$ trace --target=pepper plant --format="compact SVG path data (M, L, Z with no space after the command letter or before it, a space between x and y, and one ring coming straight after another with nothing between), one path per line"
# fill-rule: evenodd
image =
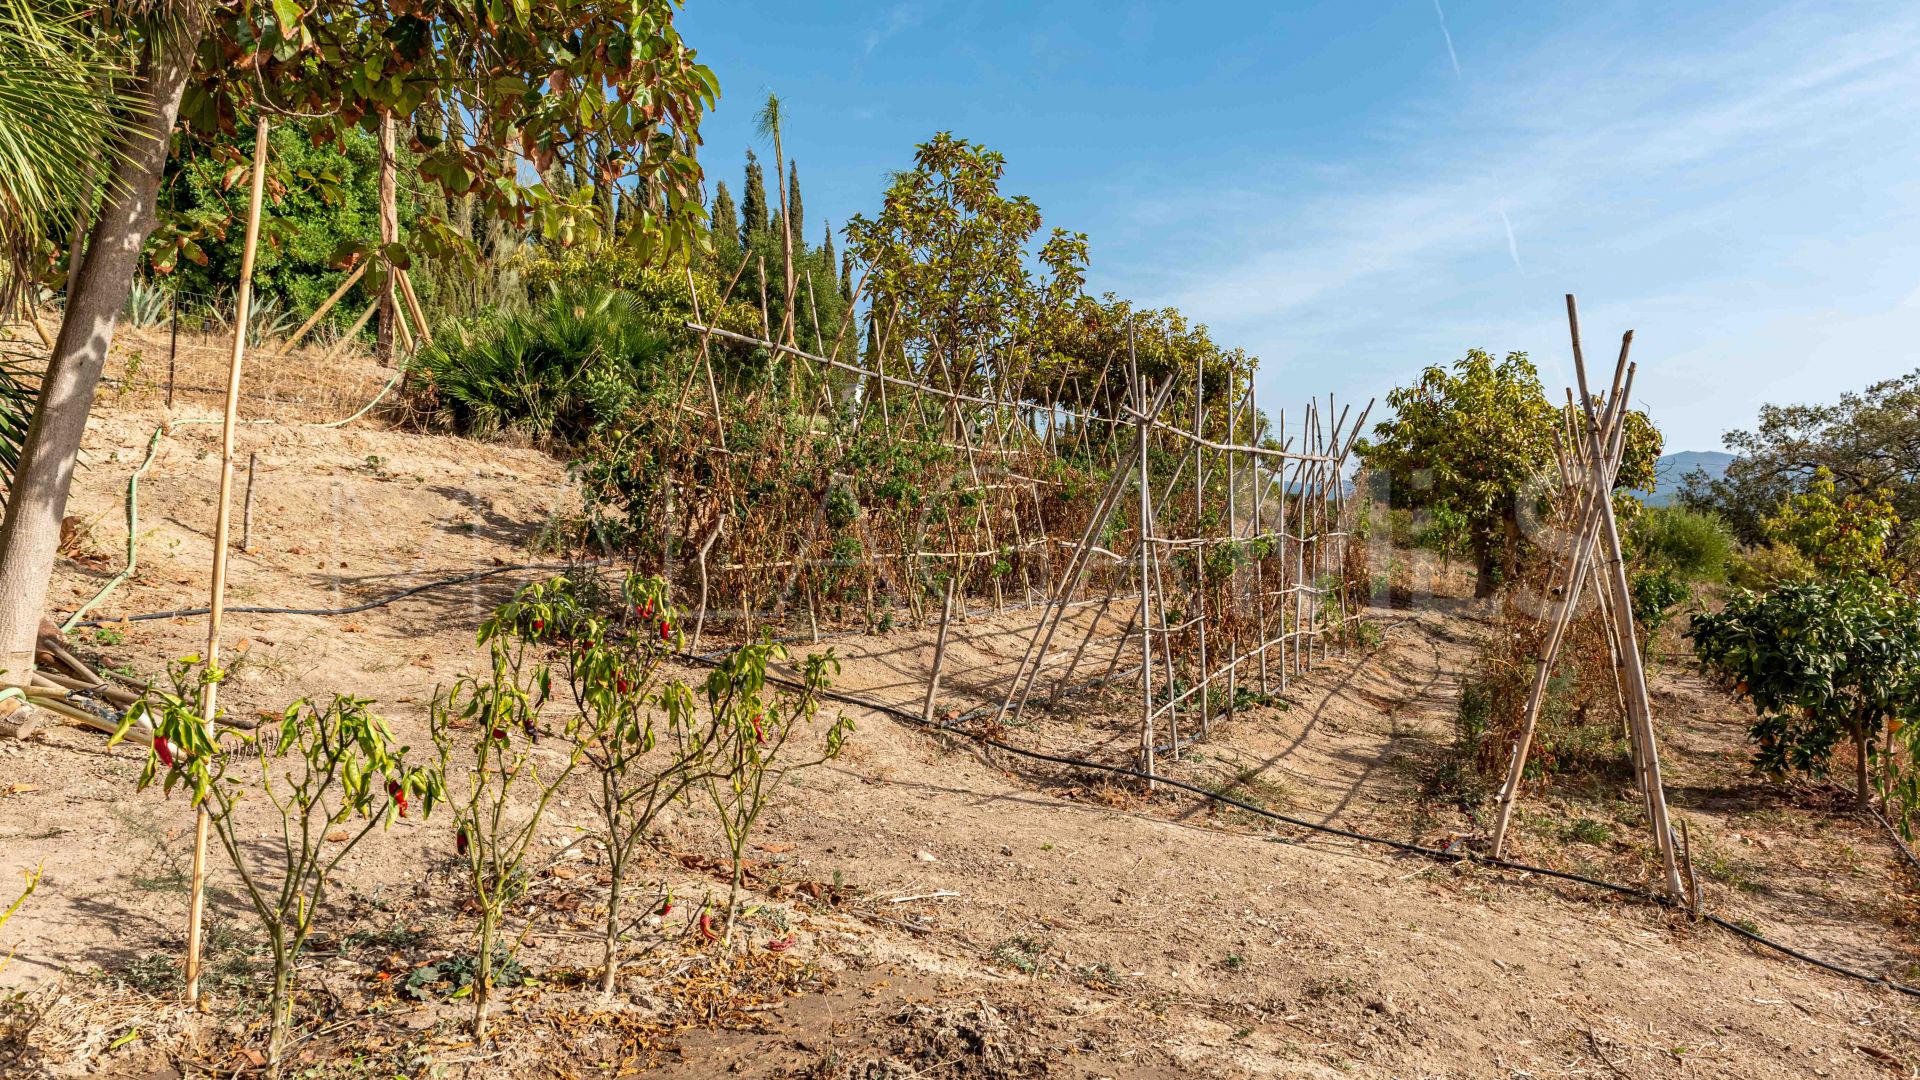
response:
M1859 577L1786 585L1764 595L1744 591L1731 597L1721 612L1695 614L1690 634L1702 665L1752 702L1758 715L1749 732L1758 745L1755 762L1768 773L1800 772L1824 777L1836 746L1850 738L1856 751L1855 790L1860 810L1870 809L1869 765L1875 754L1874 739L1884 725L1901 726L1920 716L1920 603L1877 577ZM1884 755L1882 777L1906 819L1920 800L1920 780L1895 772L1890 755ZM1906 728L1910 752L1914 747L1913 730Z
M816 754L797 762L784 761L782 756L797 735L810 743L821 698L840 666L831 649L804 657L800 690L768 692L768 665L789 656L783 645L768 640L743 647L719 662L708 678L705 690L711 717L730 728L730 736L720 744L725 767L709 772L706 787L728 846L731 863L725 938L730 944L749 837L772 796L793 771L817 766L838 756L854 722L843 714L836 716L826 730Z
M659 815L726 764L724 748L734 731L719 713L699 713L691 690L684 682L662 676L662 666L681 642L678 612L669 601L667 584L659 578L628 575L616 599L617 613L612 622L573 601L574 591L561 592L556 615L576 640L573 647L563 651L566 681L582 716L583 753L598 782L589 798L600 815L600 841L607 854L610 881L605 917L603 992L611 994L617 979L620 941L629 926L623 908L631 869Z
M386 722L370 710L368 700L338 694L324 706L304 697L286 707L278 724L250 733L221 725L219 714L209 726L197 704L205 687L222 679L224 672L192 655L170 666L173 691L151 690L130 708L111 742L117 743L144 720L152 729L152 742L137 786L143 791L158 780L167 794L184 787L192 807L206 807L210 824L241 882L242 891L266 935L273 954L268 1067L277 1076L291 1031L296 964L325 900L334 872L364 840L418 803L424 817L444 795L437 772L411 765ZM236 813L243 804L262 800L280 815L280 835L262 840L253 824L239 821Z
M428 720L455 823L458 861L478 917L472 1019L473 1037L484 1039L499 952L510 958L514 949L501 947L503 922L511 904L526 891L526 859L544 811L582 761L592 736L578 711L559 721L558 731L544 724L553 699L549 646L576 644L571 635L581 629L571 581L559 578L526 586L481 625L477 640L488 647L490 667L486 677L463 677L449 690L435 694ZM542 736L555 736L551 746L541 747ZM580 638L579 643L590 649L598 642Z

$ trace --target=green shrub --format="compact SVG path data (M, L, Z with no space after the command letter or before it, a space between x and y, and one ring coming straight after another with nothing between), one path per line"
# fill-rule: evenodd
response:
M1811 560L1791 545L1777 541L1766 545L1755 547L1734 556L1728 564L1728 582L1739 588L1765 593L1782 585L1808 583L1818 577L1817 569Z
M1729 529L1718 516L1677 506L1650 507L1637 516L1630 529L1630 539L1635 555L1646 564L1669 571L1682 582L1722 580L1735 551L1735 541Z
M672 344L641 304L620 290L557 290L526 310L458 322L444 329L434 344L421 351L415 361L429 413L437 423L464 434L490 436L509 432L566 445L582 441L600 425L618 417L659 379Z
M1678 572L1665 565L1656 566L1636 571L1629 582L1634 619L1646 630L1641 644L1644 651L1678 607L1692 598L1692 588Z

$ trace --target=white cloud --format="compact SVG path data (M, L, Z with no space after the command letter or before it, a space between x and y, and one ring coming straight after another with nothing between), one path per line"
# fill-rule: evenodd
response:
M1348 380L1404 376L1374 345L1417 351L1453 333L1450 354L1474 345L1528 347L1511 332L1548 333L1560 291L1604 286L1620 317L1644 328L1682 298L1691 306L1662 329L1695 336L1744 306L1773 303L1774 278L1799 272L1799 250L1847 209L1805 189L1844 188L1849 169L1886 168L1920 154L1920 12L1882 5L1847 11L1789 7L1733 28L1699 31L1679 46L1664 34L1625 41L1610 55L1597 51L1610 34L1585 26L1467 84L1460 99L1420 107L1389 130L1386 161L1330 166L1309 174L1288 161L1261 167L1281 181L1265 190L1230 176L1221 191L1174 192L1145 211L1154 229L1198 253L1183 266L1131 274L1220 333L1268 359L1267 372L1283 371L1291 355L1375 353L1333 375ZM1497 280L1488 258L1522 267L1512 221L1529 224L1529 276ZM1723 369L1734 361L1706 344L1668 338L1663 347ZM1855 346L1888 323L1855 312L1844 339ZM1883 183L1871 195L1894 200L1904 195ZM1564 329L1538 344L1564 345ZM1781 345L1776 363L1799 362Z

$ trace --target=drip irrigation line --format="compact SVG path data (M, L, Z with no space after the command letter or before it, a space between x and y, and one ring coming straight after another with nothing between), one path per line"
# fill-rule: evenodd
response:
M949 724L931 723L902 708L831 689L819 691L821 697L876 712L915 728L965 737L981 745L1033 760L1156 782L1278 822L1363 843L1379 845L1445 863L1479 865L1562 880L1599 889L1670 908L1674 902L1642 888L1575 873L1470 852L1436 848L1293 817L1191 783L1126 766L1113 765L1018 747L979 733L962 730ZM1881 986L1910 997L1920 998L1920 989L1815 957L1711 913L1701 913L1704 919L1752 942L1830 972L1865 983ZM797 680L769 673L767 680L796 689L806 688ZM716 659L683 652L680 657L709 667L718 665Z
M491 568L455 577L428 582L393 594L348 607L327 609L260 606L227 606L223 610L230 613L330 616L351 615L387 605L427 591L467 583L510 572L536 570L555 570L576 568L578 564L517 564ZM206 606L128 616L121 619L99 619L70 624L69 628L91 628L106 625L205 615L211 610Z

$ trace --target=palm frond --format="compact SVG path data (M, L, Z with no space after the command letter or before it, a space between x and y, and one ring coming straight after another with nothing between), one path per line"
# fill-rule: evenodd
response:
M91 196L91 176L83 163L96 162L116 123L111 90L115 68L90 37L74 7L51 0L0 0L0 252L8 264L0 270L0 311L16 310L49 230Z

